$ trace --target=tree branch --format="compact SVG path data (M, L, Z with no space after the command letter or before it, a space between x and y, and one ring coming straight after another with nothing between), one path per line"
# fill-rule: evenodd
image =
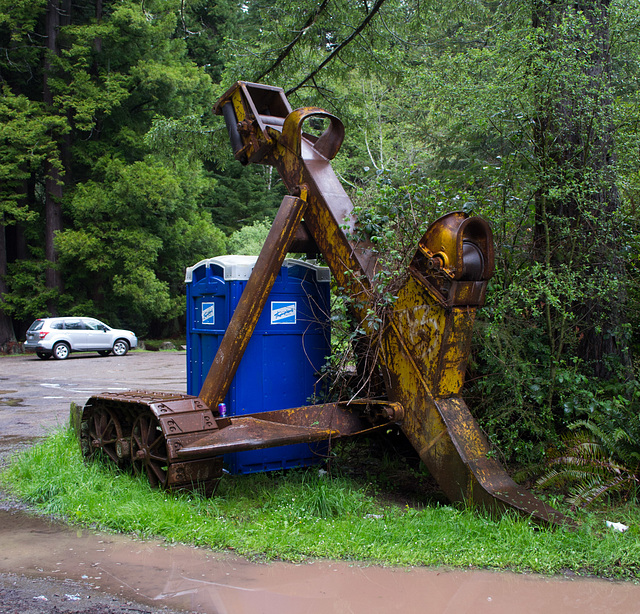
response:
M282 63L285 58L289 55L293 48L305 33L313 24L326 7L329 1L330 0L324 0L318 8L310 17L296 36L278 56L272 65L255 78L255 82L259 82L268 74Z
M300 89L306 82L313 78L343 49L366 27L369 22L381 7L385 0L377 0L375 4L365 18L349 37L348 37L334 49L328 57L313 71L296 86L288 90L285 94L288 96Z

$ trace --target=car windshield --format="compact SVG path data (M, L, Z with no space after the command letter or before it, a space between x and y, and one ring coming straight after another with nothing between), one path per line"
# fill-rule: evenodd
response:
M28 330L32 332L40 330L43 326L44 324L44 320L39 319L39 320L34 321L31 325Z

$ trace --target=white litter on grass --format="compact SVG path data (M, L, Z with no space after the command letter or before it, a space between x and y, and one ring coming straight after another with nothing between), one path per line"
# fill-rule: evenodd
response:
M78 594L70 595L72 594L65 594L65 599L69 600L70 601L77 601L81 599L80 595Z
M48 598L46 596L42 595L34 597L34 600L44 601L48 601Z
M613 522L609 521L605 521L607 527L614 529L616 531L620 532L624 532L628 530L629 528L630 527L621 523Z

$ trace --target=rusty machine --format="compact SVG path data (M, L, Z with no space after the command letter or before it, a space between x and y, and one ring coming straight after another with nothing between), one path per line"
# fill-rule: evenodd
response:
M224 117L235 156L242 164L262 163L276 167L290 194L284 197L272 227L220 345L199 396L139 391L91 396L82 412L80 437L83 454L89 459L99 451L116 464L147 476L152 485L167 488L211 487L221 478L223 453L344 437L397 423L450 500L463 500L494 510L512 508L541 521L560 523L564 517L515 483L490 452L490 447L460 394L470 345L476 308L483 304L487 283L494 271L492 233L486 221L455 211L435 221L419 242L403 286L379 330L369 332L386 392L386 398L362 399L291 408L235 417L221 417L216 408L224 399L285 256L290 251L321 252L339 287L352 297L352 317L367 331L367 313L375 290L376 254L370 245L349 240L354 227L351 202L330 165L344 138L344 126L338 118L316 107L292 109L282 89L239 81L218 101L215 111ZM323 118L326 129L318 137L305 132L305 121Z

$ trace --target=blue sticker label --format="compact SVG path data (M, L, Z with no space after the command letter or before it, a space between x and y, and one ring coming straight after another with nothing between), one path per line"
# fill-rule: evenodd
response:
M295 301L273 301L271 304L271 324L296 324L297 309L297 305Z
M210 302L202 302L202 325L215 325L215 307L214 303Z

